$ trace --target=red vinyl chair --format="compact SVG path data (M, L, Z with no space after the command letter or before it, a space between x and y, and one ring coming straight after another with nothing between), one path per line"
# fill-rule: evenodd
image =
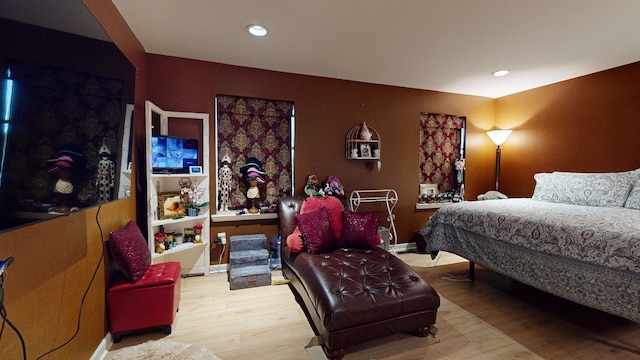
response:
M181 291L181 266L179 262L169 262L150 265L151 255L146 241L135 223L129 222L122 230L110 233L110 252L122 276L118 277L108 289L106 295L110 329L114 343L120 342L124 334L151 329L163 329L165 334L171 334L172 325L179 306Z

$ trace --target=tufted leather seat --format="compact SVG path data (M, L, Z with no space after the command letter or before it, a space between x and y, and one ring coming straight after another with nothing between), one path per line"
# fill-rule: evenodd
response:
M381 248L369 249L337 249L332 252L322 254L292 253L283 240L281 248L283 272L285 277L291 281L290 286L316 334L322 337L326 355L331 358L338 359L344 357L344 349L348 346L401 332L418 331L419 336L426 336L435 323L437 310L440 304L440 298L436 291L403 261ZM280 200L279 210L280 230L284 240L295 228L295 213L299 213L304 197L287 197Z

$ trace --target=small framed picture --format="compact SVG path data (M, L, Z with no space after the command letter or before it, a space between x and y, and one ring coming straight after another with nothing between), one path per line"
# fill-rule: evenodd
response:
M189 173L192 174L201 174L203 173L203 169L202 166L189 166Z
M166 192L158 194L159 219L170 219L176 217L180 217L185 216L185 208L184 204L181 200L181 192Z
M432 197L438 194L438 185L436 184L420 184L420 196Z
M372 156L371 153L371 149L370 144L360 144L360 154L362 158L369 158Z

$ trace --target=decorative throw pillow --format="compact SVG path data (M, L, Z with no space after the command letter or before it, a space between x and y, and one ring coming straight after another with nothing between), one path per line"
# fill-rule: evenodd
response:
M332 196L321 197L314 196L305 199L301 207L300 214L311 212L320 208L321 207L325 207L329 217L330 224L334 232L334 236L336 239L340 238L342 229L342 211L344 207L341 201L337 198Z
M632 189L625 203L624 207L634 209L640 210L640 185L638 182Z
M578 205L591 206L619 207L624 206L634 181L635 171L629 171L627 172L605 173L573 173L567 172L539 173L534 175L536 184L532 198L537 200Z
M304 244L308 252L312 254L320 253L334 250L339 246L338 242L331 227L327 210L324 206L312 212L302 214L302 213L294 215L301 233Z
M289 248L290 252L298 253L304 251L304 246L302 238L302 235L298 226L296 226L294 230L291 234L287 236L286 241L286 243Z
M142 278L151 263L151 255L146 241L135 222L131 221L119 231L115 231L110 234L110 252L115 262L127 281L134 283Z
M353 212L344 210L342 213L343 222L342 223L342 235L340 239L340 246L342 247L375 248L379 242L379 237L377 231L380 212Z

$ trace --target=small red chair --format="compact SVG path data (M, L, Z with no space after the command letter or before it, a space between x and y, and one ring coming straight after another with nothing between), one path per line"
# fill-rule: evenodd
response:
M120 342L123 334L145 329L162 328L165 334L171 334L172 325L179 306L181 289L181 267L179 262L169 262L151 265L140 280L132 284L122 279L117 280L109 289L107 293L107 301L109 312L110 331L114 342Z
M110 329L114 343L120 342L124 334L156 328L163 329L165 334L170 334L175 316L178 310L181 294L181 264L177 262L168 262L150 265L151 255L146 242L135 222L130 222L120 231L111 233L109 246L111 254L121 274L107 290L106 296Z

